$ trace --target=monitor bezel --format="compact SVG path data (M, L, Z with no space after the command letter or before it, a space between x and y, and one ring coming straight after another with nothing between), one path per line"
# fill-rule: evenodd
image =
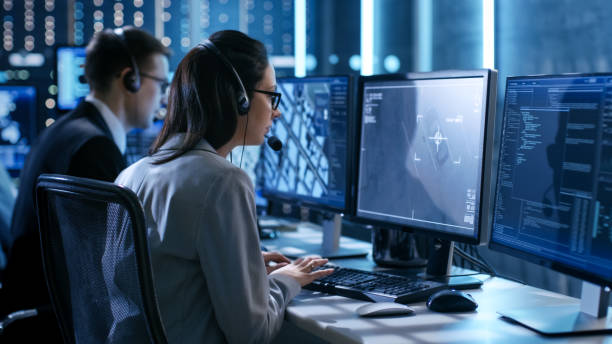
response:
M277 84L284 80L324 79L335 78L347 78L348 87L347 112L347 149L345 179L346 177L344 206L340 207L313 201L312 199L289 193L277 192L265 188L262 182L261 195L270 201L275 201L326 212L349 214L353 212L351 197L354 186L352 178L353 174L354 144L355 123L356 119L355 110L356 89L355 85L356 79L353 75L346 74L338 75L310 75L303 77L290 76L277 78ZM263 149L260 157L264 155Z
M608 279L599 275L588 272L567 264L548 258L543 257L511 247L507 245L493 240L493 236L494 214L498 199L494 196L493 201L491 232L491 239L488 246L491 249L538 265L594 283L599 285L612 287L612 278ZM504 93L504 105L501 121L502 122L500 130L501 134L499 145L500 152L502 148L503 132L505 128L507 99L508 85L510 82L522 79L541 79L564 78L587 77L603 77L608 76L612 78L612 72L610 73L574 73L552 74L548 75L544 74L517 76L510 76L506 78L506 87ZM499 175L495 181L495 188L497 189ZM502 162L500 157L497 168L499 168Z
M442 239L477 245L485 245L488 241L491 227L493 187L492 182L495 172L492 165L494 151L495 131L495 118L497 87L497 71L493 69L476 69L474 70L446 70L401 74L392 74L368 76L360 79L358 90L358 102L359 110L356 119L355 149L357 153L361 146L362 135L361 131L362 125L363 92L365 83L380 81L399 81L441 79L452 79L472 77L483 77L486 83L485 98L483 101L486 106L483 141L483 161L480 173L481 186L480 191L480 210L478 218L478 230L474 236L467 236L434 229L428 229L385 220L373 219L357 214L359 169L360 165L360 155L356 154L356 159L353 178L355 186L352 207L354 211L352 219L357 222L385 228L395 229Z
M63 114L74 110L74 108L61 108L59 104L59 95L60 89L59 85L58 64L59 63L58 56L58 52L60 49L71 48L81 48L85 49L87 45L79 45L62 44L54 46L54 67L53 65L54 80L57 87L57 92L54 98L56 103L55 109L59 114Z

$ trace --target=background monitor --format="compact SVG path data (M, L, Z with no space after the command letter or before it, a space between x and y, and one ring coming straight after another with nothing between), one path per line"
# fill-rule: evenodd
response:
M489 247L572 275L599 285L612 286L612 74L587 74L528 77L512 77L507 79L503 129L495 203L493 229ZM540 319L513 318L546 333L581 331L571 327L563 329L551 325L553 315L564 313L558 310L543 315L540 311L527 312ZM565 314L578 318L578 311Z
M57 94L57 109L64 111L68 111L74 109L78 104L89 92L89 85L85 82L84 75L85 53L85 46L61 46L56 49L56 66L58 93Z
M497 72L489 70L449 71L409 74L401 80L395 75L364 78L360 88L362 104L357 186L356 213L358 218L388 226L412 229L442 238L476 244L486 242L489 228L491 191L490 183Z
M341 212L346 210L347 189L350 185L348 174L350 118L351 108L350 103L351 95L350 78L346 76L329 77L277 78L278 90L282 95L279 108L282 114L269 133L278 137L283 143L282 151L276 152L266 145L263 146L262 167L262 192L264 196Z
M261 175L259 171L262 165L261 162L261 156L262 146L236 146L231 153L231 162L236 166L244 170L250 178L253 184L255 192L255 201L257 206L265 208L267 205L267 200L261 196L261 180L257 177Z
M9 172L14 177L18 176L19 172L22 168L31 145L36 136L37 102L36 89L32 86L0 85L0 162Z

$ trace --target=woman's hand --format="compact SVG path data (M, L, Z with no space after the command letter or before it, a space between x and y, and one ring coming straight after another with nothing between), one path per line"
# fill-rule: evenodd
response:
M276 270L272 273L277 273L289 276L293 278L302 286L309 284L315 280L329 275L335 271L333 269L329 269L314 271L317 268L327 263L327 259L308 257L303 259L299 259Z
M291 263L289 259L280 253L278 252L268 252L262 251L262 254L266 268L268 274ZM270 263L276 263L271 265Z

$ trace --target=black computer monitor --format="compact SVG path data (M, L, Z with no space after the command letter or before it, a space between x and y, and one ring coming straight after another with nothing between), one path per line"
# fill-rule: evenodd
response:
M56 76L58 90L57 93L57 108L62 111L68 111L74 109L78 104L89 92L89 85L85 82L84 75L84 67L86 55L84 46L60 46L56 48Z
M381 227L407 230L443 239L441 257L431 257L427 273L436 276L449 275L452 255L452 241L474 244L487 243L490 226L491 183L495 103L497 73L493 70L469 70L375 76L363 78L360 87L361 115L356 204L356 217Z
M276 121L270 133L280 139L283 144L282 151L276 152L265 144L263 149L262 180L262 193L266 197L304 205L334 212L345 212L349 186L349 147L351 124L351 95L350 78L346 76L315 76L302 78L277 78L278 91L282 96L279 108L282 114Z
M354 123L352 100L352 79L348 76L311 76L303 78L277 78L278 91L282 96L279 108L283 115L277 119L270 133L280 139L284 146L278 153L264 144L261 166L261 179L262 195L268 199L306 206L315 209L320 216L323 234L322 243L301 241L290 243L286 241L286 248L300 247L299 251L279 249L281 252L290 257L309 254L316 254L330 258L339 258L367 255L367 251L359 248L345 247L339 243L343 214L351 212L351 175Z
M492 248L591 282L583 285L583 304L592 285L612 287L612 74L564 75L512 77L507 78L502 137L492 233L490 244ZM573 332L608 331L612 328L612 318L591 318L578 311L578 307L557 306L504 311L500 313L542 333L553 334ZM600 310L608 310L608 302L604 300Z
M37 125L37 96L35 86L11 85L0 85L0 162L9 172L13 177L17 177L24 164L26 156L36 135Z

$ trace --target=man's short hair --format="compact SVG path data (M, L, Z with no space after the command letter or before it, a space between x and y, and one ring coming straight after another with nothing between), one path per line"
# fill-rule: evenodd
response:
M159 53L169 57L172 52L166 47L156 38L147 32L133 27L123 27L123 43L119 36L111 29L109 29L96 33L87 46L86 51L85 75L92 90L103 92L109 91L112 79L117 77L123 69L131 66L131 60L128 53L132 55L140 71L146 71L152 55Z

